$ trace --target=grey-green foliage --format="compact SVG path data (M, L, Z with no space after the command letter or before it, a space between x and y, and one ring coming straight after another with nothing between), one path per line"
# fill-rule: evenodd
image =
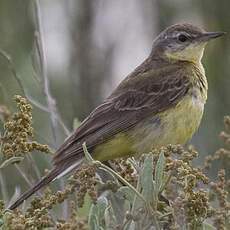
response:
M154 168L153 166L154 164L152 154L148 154L139 169L138 175L140 175L137 182L136 191L131 187L126 185L121 185L121 187L115 192L110 191L103 194L101 196L97 203L92 205L91 210L89 216L89 225L90 229L94 230L99 229L116 229L116 227L120 227L118 229L130 230L147 229L160 229L159 227L157 209L158 197L162 187L164 186L165 176L164 174L165 160L164 154L162 153L159 158Z
M108 207L108 200L106 198L102 197L103 198L99 198L96 204L92 204L89 215L89 220L88 220L90 228L90 229L94 230L105 229L105 225L104 220L106 208Z

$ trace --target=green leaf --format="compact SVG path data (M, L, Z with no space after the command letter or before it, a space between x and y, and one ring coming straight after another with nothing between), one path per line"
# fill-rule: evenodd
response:
M4 168L11 164L18 163L23 160L23 157L13 157L11 158L6 160L0 165L0 169Z
M88 220L89 229L93 230L97 230L99 227L100 229L99 222L96 215L91 213L90 214Z
M106 198L104 197L97 199L97 203L92 205L90 211L89 215L88 222L90 229L91 230L105 229L104 228L104 218L106 207L108 206L108 202Z
M105 229L108 230L112 230L115 228L113 227L117 225L117 223L116 218L114 212L114 211L111 206L108 206L105 211Z
M126 212L130 212L132 207L135 206L136 208L138 204L140 208L141 205L143 205L143 201L139 198L133 190L127 186L121 186L116 193L116 195L123 198L125 200L123 201L122 202L122 208L123 206L122 212L123 217L122 220L123 223L124 217L126 214ZM121 222L120 223L121 218L118 218L117 221L119 225Z
M89 216L88 222L89 228L89 229L93 230L97 230L99 228L99 224L97 218L97 216L92 214Z
M0 219L0 228L4 223L3 219Z
M142 173L141 171L140 179L142 190L142 194L146 201L151 202L153 201L153 193L154 189L153 182L153 158L152 154L148 154L150 155L147 155L144 161L143 168Z
M123 186L118 189L119 194L120 192L122 196L131 203L133 202L135 194L134 191L127 186Z
M119 192L113 193L114 192L110 192L108 198L114 214L116 220L116 224L118 225L122 225L126 211L125 208L125 204L126 204L124 196Z
M158 196L158 194L161 189L163 185L165 180L164 179L164 174L165 162L165 158L164 153L161 153L159 156L159 158L156 165L155 174L155 191L157 194Z
M84 202L82 207L77 210L78 215L81 217L87 216L91 207L92 203L92 200L88 194L87 192L84 198Z
M98 214L99 219L100 223L103 222L105 211L108 205L108 202L106 198L104 197L100 197L102 198L99 198L97 202Z

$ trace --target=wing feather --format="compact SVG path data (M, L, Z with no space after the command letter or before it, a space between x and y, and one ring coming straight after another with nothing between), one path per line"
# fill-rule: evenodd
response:
M86 118L80 126L64 143L58 150L54 158L54 164L57 165L62 164L69 160L80 159L78 158L83 155L82 145L85 141L90 152L96 145L97 145L106 141L118 133L127 131L143 119L149 116L165 110L175 105L188 91L190 87L190 83L189 78L184 76L184 72L179 67L175 68L173 70L169 68L164 71L164 75L160 72L151 71L143 74L132 75L125 79L111 95Z

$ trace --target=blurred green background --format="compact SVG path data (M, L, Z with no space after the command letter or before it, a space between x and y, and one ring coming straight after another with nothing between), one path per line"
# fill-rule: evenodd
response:
M213 0L141 0L115 0L41 0L41 11L45 51L47 57L48 73L52 95L56 101L59 114L70 131L73 127L74 118L81 120L97 105L103 100L122 79L147 57L150 51L153 39L164 28L174 23L187 22L200 26L209 31L227 31L228 35L212 42L207 46L203 61L208 79L209 85L208 99L201 127L194 137L192 142L200 152L200 160L207 154L212 154L222 144L218 137L219 132L223 129L223 116L230 113L230 41L230 21L229 17L230 1L226 0L219 1ZM47 105L42 88L43 82L36 59L35 40L36 31L33 1L25 0L0 0L0 49L8 53L28 95L40 104ZM58 127L56 144L53 138L49 114L35 107L33 114L36 139L42 143L46 143L55 148L60 145L66 136L62 128ZM16 108L11 99L16 94L23 94L5 59L0 55L0 104L7 104L12 109ZM41 168L49 167L47 163L48 156L44 159L43 154L33 154ZM6 181L12 195L15 183L22 184L21 177ZM12 167L4 171L4 175L10 176L14 172ZM31 168L27 167L26 171L30 172Z

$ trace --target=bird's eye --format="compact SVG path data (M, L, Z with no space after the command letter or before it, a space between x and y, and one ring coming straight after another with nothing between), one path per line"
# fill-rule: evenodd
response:
M189 39L188 38L186 35L182 34L181 34L178 36L178 40L181 42L185 42Z

